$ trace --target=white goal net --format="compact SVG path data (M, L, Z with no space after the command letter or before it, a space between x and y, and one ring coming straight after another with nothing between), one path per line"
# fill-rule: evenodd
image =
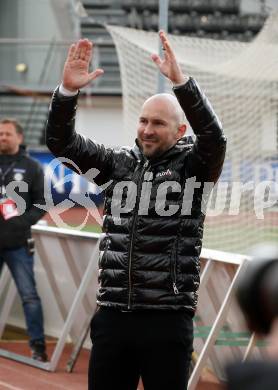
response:
M245 253L249 247L261 241L270 240L278 241L278 211L277 206L278 192L277 188L278 174L277 140L278 126L278 14L274 13L269 18L261 31L251 43L245 43L170 35L170 40L184 72L195 78L209 98L223 125L228 142L226 160L217 191L215 190L207 215L204 239L204 245L209 248ZM136 135L137 120L140 108L145 99L157 91L157 69L150 58L150 54L158 51L158 34L151 32L113 26L107 26L115 42L120 64L123 98L125 135L127 144L132 144ZM171 93L171 84L166 82L166 91Z

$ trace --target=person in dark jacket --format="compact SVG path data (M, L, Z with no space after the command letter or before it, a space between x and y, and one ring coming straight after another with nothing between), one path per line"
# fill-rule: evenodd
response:
M47 361L43 323L43 315L41 303L36 287L33 268L34 259L32 251L34 242L31 238L31 225L35 224L45 213L33 204L44 204L44 175L39 163L28 156L22 143L23 139L23 129L17 121L12 119L1 119L0 124L0 228L1 233L0 242L0 274L4 263L8 266L22 301L32 354L32 358L42 361Z
M220 175L224 159L226 142L221 125L209 102L194 79L183 74L164 31L159 32L165 55L163 59L153 53L152 59L162 74L172 82L175 97L169 94L159 94L151 97L143 104L138 123L136 145L130 148L109 149L76 133L74 129L74 120L77 108L78 90L102 74L102 69L87 73L92 52L92 43L85 39L71 46L64 68L62 84L55 90L50 108L46 131L47 145L54 155L72 160L88 178L90 169L95 168L94 181L99 185L106 185L103 222L103 235L100 243L98 309L91 322L91 336L93 344L89 368L89 390L125 389L129 390L136 389L140 375L146 390L165 389L185 390L187 384L193 341L193 329L192 318L196 309L200 267L199 259L202 243L204 215L201 207L204 182L215 183ZM196 141L192 144L185 137L184 113L196 134Z

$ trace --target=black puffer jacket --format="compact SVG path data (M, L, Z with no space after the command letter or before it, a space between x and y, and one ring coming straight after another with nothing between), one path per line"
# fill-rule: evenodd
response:
M204 215L201 210L202 187L195 189L191 212L185 213L191 186L185 185L187 179L193 177L200 181L216 182L219 177L224 160L226 141L223 135L220 123L207 100L194 80L190 79L185 85L174 91L197 137L194 145L182 140L156 160L147 161L137 146L131 149L123 148L118 150L108 149L74 132L74 121L77 99L63 97L56 91L53 98L47 126L47 144L54 155L66 157L74 161L84 173L94 166L101 171L95 180L99 185L112 180L112 184L107 189L104 209L103 236L100 246L99 276L100 284L97 301L101 305L117 307L124 310L141 309L186 309L194 312L197 302L197 292L199 284L199 259L202 243ZM130 204L134 205L127 212L117 215L117 205L124 208ZM165 190L159 207L157 196L158 187ZM122 181L128 185L131 181L136 184L125 191ZM148 208L143 205L142 198L148 199L149 194Z
M8 155L0 154L0 189L3 186L7 187L8 184L14 181L23 182L27 183L27 191L23 187L22 190L15 187L15 196L13 200L19 205L20 197L26 205L25 212L21 215L6 220L5 221L0 212L0 249L12 249L27 245L27 239L31 237L31 226L37 222L42 216L46 212L34 206L34 204L45 204L44 197L44 176L43 171L39 163L27 155L25 148L21 146L18 153L14 155ZM0 198L2 198L1 193Z

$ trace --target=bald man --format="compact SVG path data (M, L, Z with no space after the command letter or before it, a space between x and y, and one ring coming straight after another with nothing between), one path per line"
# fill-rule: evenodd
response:
M148 158L152 158L160 155L176 144L178 140L182 138L185 132L186 128L184 121L184 114L177 100L173 95L167 94L158 94L147 99L143 105L139 119L139 125L137 131L137 139L143 153Z
M201 209L203 182L215 183L220 175L224 159L226 143L220 123L211 106L194 79L183 74L165 33L161 30L159 34L164 50L164 58L153 53L152 58L161 73L172 82L174 95L162 94L151 96L143 105L138 120L136 144L132 148L109 149L74 132L74 123L79 89L103 74L102 68L88 72L93 46L87 39L81 40L71 46L64 68L62 83L54 92L47 125L47 145L56 157L62 156L72 160L83 174L96 167L100 172L94 179L98 186L110 182L105 192L103 231L100 247L99 270L99 287L97 298L98 310L91 321L91 338L93 344L89 367L89 390L137 390L138 378L142 378L145 390L187 389L188 373L193 347L193 327L192 320L196 308L200 266L199 259L202 242L204 215ZM186 129L185 114L196 136L195 144L191 143L184 136Z

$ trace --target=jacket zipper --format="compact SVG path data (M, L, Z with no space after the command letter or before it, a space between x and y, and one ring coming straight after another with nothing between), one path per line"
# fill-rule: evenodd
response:
M135 229L137 219L138 215L138 211L137 209L139 201L139 197L141 190L141 186L144 174L148 167L149 163L148 161L144 163L143 168L138 181L137 190L137 195L135 207L135 213L133 218L131 234L130 247L129 254L128 275L129 292L128 293L128 310L131 310L131 290L132 286L131 275L132 252L133 248L133 244Z
M174 294L177 295L179 294L179 291L176 284L177 280L177 274L176 270L177 266L177 252L176 254L177 248L177 240L176 240L174 245L173 258L172 260L171 258L172 273L171 271L172 279L173 283L172 283Z

